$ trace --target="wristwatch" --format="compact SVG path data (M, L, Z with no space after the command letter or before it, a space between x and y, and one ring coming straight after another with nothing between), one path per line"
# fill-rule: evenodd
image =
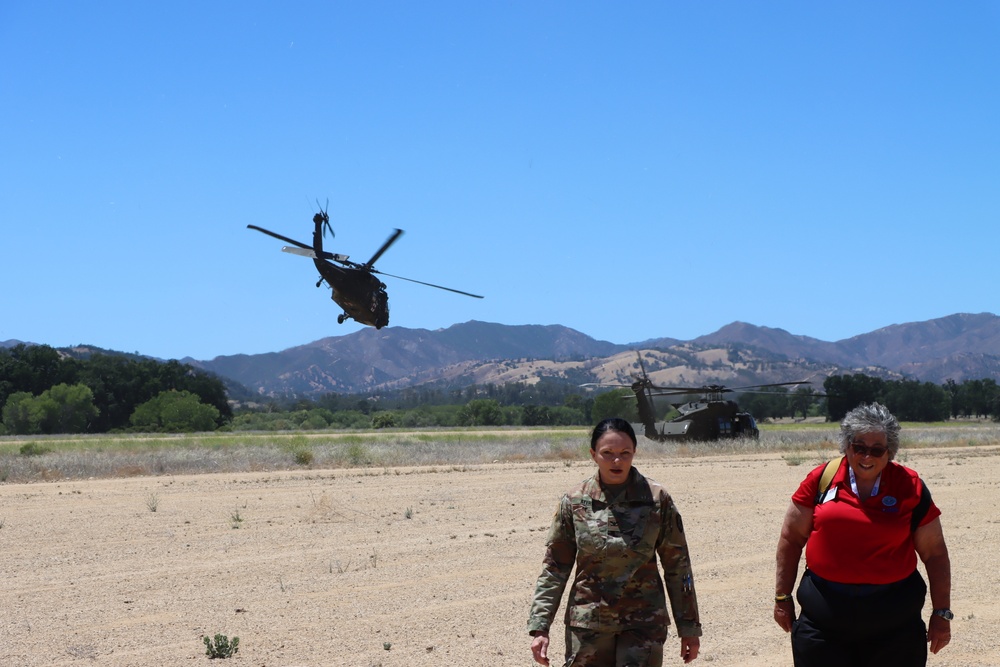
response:
M932 613L948 621L953 620L954 616L953 612L947 608L940 609L934 609Z

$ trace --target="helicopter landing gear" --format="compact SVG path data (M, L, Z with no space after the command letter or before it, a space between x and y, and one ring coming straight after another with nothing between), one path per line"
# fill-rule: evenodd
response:
M338 324L343 324L346 318L346 314L342 314L338 315L337 320Z

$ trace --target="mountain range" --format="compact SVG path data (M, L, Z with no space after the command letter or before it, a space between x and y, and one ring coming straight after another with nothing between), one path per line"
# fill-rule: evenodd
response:
M452 388L474 384L533 383L543 379L575 383L630 383L639 371L635 350L642 350L645 370L656 385L695 386L712 383L733 387L764 383L808 380L818 388L829 375L862 372L890 379L906 378L937 383L986 378L1000 379L1000 317L990 313L959 314L926 321L894 325L831 343L779 329L734 322L713 333L686 341L663 337L623 345L598 340L560 325L509 325L472 321L435 331L394 327L377 330L368 328L343 336L329 337L274 353L220 356L210 360L180 360L240 383L257 396L313 396L325 393L375 393L424 385Z
M219 356L208 361L185 358L180 361L212 372L228 380L235 393L267 397L312 397L326 393L377 393L420 386L454 389L476 384L533 383L543 380L572 383L630 384L643 369L658 386L699 386L718 383L729 387L807 380L818 389L827 376L859 372L890 379L912 379L937 383L987 378L1000 381L1000 317L991 313L969 314L961 313L927 321L897 324L832 343L782 330L735 321L713 333L685 341L672 338L656 338L622 345L598 340L560 325L509 325L472 321L437 330L390 327L379 330L368 328L343 336L329 337L278 352ZM76 356L109 351L87 344L61 350ZM10 347L21 341L0 341L0 347ZM643 350L641 369L635 351Z

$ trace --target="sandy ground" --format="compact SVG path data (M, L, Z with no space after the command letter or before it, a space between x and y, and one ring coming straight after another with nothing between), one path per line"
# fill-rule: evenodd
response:
M0 664L4 666L229 664L261 667L338 665L415 667L446 664L532 666L525 623L547 528L559 494L592 471L590 462L522 464L160 477L0 486ZM791 666L787 637L771 620L775 543L789 496L813 463L791 466L779 455L738 455L643 461L640 450L637 467L669 488L682 512L689 535L705 633L698 665ZM1000 568L996 567L1000 544L1000 449L981 448L911 451L905 461L925 477L941 509L953 566L953 643L928 663L943 666L1000 666ZM230 662L210 663L200 636L218 634L241 637L240 652ZM680 664L675 636L668 640L666 664ZM553 636L553 655L562 656L561 624Z

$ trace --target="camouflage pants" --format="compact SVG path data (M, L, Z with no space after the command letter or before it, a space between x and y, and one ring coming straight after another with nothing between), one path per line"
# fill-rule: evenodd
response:
M663 642L653 638L652 633L639 630L632 630L620 633L604 633L582 628L566 627L566 652L567 656L565 667L661 667L663 660Z

